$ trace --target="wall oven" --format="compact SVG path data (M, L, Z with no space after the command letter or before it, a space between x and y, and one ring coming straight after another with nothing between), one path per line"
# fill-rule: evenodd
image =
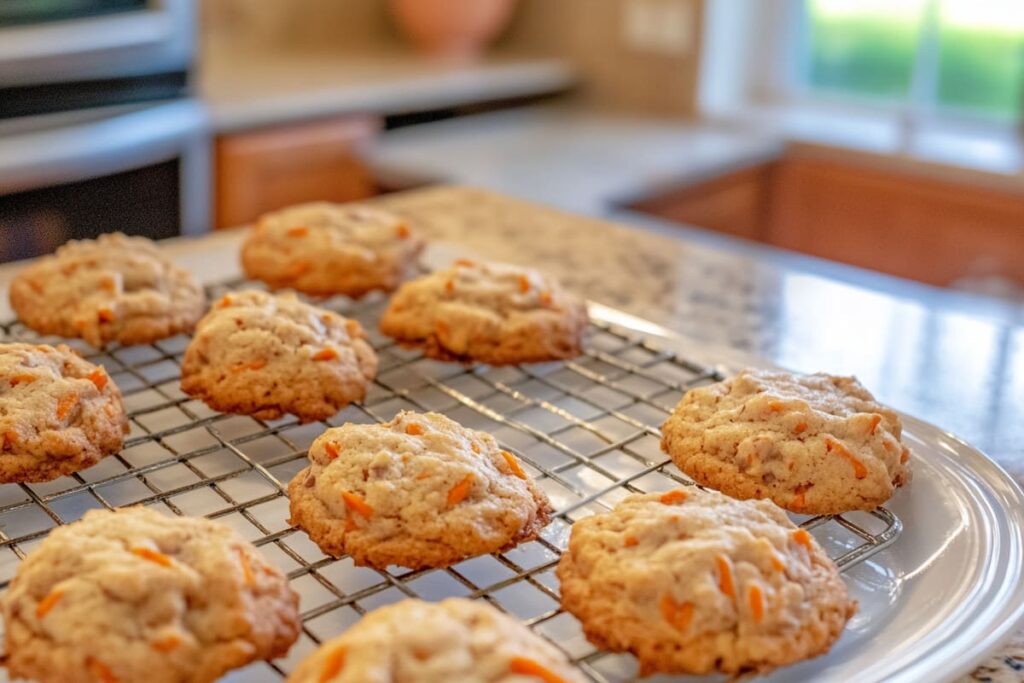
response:
M209 130L204 105L191 96L189 78L194 55L195 13L194 0L1 0L0 5L0 261L45 254L68 239L88 237L114 230L157 238L204 231L209 221Z

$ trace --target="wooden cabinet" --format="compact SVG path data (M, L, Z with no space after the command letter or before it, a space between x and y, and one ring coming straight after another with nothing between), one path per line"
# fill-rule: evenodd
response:
M800 156L790 157L636 203L633 207L664 218L756 240L776 246L932 284L944 286L967 276L1000 276L1024 285L1024 192L1001 191L852 162Z
M223 135L215 141L215 227L222 228L247 224L264 212L301 202L323 200L340 202L363 199L376 194L377 190L370 170L360 158L360 152L374 137L380 128L380 120L371 116L347 116L336 118Z

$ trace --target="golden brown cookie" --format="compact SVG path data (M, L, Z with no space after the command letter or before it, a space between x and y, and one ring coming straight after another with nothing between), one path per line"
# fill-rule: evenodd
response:
M630 651L639 659L641 676L657 672L699 674L718 672L729 674L760 673L826 653L856 609L833 562L807 531L797 528L780 508L767 501L737 501L716 492L689 487L662 493L632 495L622 500L612 511L585 518L573 524L569 546L558 567L563 607L579 619L589 640L600 648L616 652Z
M47 683L212 683L225 672L257 660L284 656L299 634L298 596L290 589L284 574L264 561L256 549L226 525L205 519L167 516L139 507L113 511L89 511L80 521L54 529L22 562L6 593L0 599L5 625L6 667L12 676Z
M125 345L147 343L191 330L205 309L206 299L203 290L189 272L171 262L150 239L114 233L99 236L96 240L70 241L53 255L44 257L22 270L11 283L9 295L12 307L23 324L42 334L82 338L97 347L115 341Z
M468 557L499 551L534 538L548 522L550 509L546 496L536 487L514 455L501 449L491 435L466 428L440 414L401 412L389 423L366 425L352 423L325 431L309 448L310 465L295 476L288 488L292 523L305 530L324 553L336 556L349 553L357 564L382 568L393 564L413 568L448 566Z
M804 514L835 514L851 510L872 510L889 499L897 488L910 481L909 451L901 442L901 421L895 412L881 404L854 378L823 374L803 375L788 372L747 370L726 381L688 391L662 427L662 446L680 469L696 481L737 498L769 498L786 509Z
M183 358L181 385L183 392L203 399L210 407L223 412L249 414L262 419L275 419L286 413L294 414L304 421L322 420L333 415L351 402L362 400L377 370L377 356L365 339L365 333L358 322L307 304L290 295L275 295L253 290L225 294L199 323Z
M120 391L103 368L85 360L69 347L10 343L0 345L0 468L0 482L35 482L46 481L90 467L104 457L120 450L129 427Z
M314 202L290 207L262 216L243 244L241 254L246 276L264 281L274 289L289 288L313 295L323 296L341 294L357 297L374 290L392 290L415 270L417 258L425 243L412 233L407 221L386 211L362 204L337 204Z
M435 272L404 284L392 298L380 322L382 332L406 345L421 347L427 356L443 360L474 361L496 365L568 359L580 354L588 319L585 302L563 289L552 279L533 269L503 264L460 260L448 269Z
M327 642L300 664L288 679L288 683L361 683L372 681L399 683L583 683L588 680L566 660L566 656L553 645L485 602L452 598L436 603L407 600L372 611L342 635Z

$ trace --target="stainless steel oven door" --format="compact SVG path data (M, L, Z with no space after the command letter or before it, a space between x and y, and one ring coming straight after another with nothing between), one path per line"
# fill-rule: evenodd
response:
M162 229L162 234L193 234L206 231L209 225L211 169L208 117L204 105L199 100L185 99L165 103L78 111L0 122L0 225L8 234L6 239L17 239L16 232L27 237L40 222L67 226L63 239L84 235L74 227L80 225L101 225L101 231L117 230L142 210L159 211L161 219L172 216L176 224ZM55 216L54 221L40 221L33 216ZM93 211L94 217L81 215Z
M117 13L38 24L18 25L0 28L0 81L5 87L133 76L188 69L190 64L195 32L195 0L151 0L144 10Z

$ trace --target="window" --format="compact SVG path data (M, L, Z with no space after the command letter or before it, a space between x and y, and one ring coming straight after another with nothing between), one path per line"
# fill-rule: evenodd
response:
M903 105L919 113L934 113L1009 121L1020 120L1024 95L1024 0L802 0L801 33L796 41L796 86L807 95L844 96Z

